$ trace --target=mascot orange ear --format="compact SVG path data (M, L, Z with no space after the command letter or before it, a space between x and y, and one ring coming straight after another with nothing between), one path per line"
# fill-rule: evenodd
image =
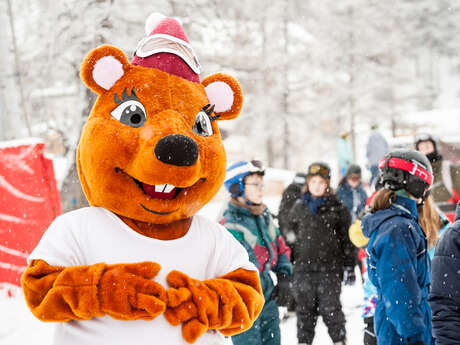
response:
M211 105L214 105L214 113L219 116L218 120L230 120L236 118L240 113L242 109L243 99L243 93L240 85L236 79L228 75L219 73L207 77L201 82L204 87L208 98Z
M98 94L101 94L111 89L115 83L117 81L129 70L130 64L125 55L120 49L109 45L103 45L88 53L81 66L80 76L84 83L93 91Z

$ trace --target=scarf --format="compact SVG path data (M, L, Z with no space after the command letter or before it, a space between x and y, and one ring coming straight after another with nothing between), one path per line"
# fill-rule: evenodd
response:
M325 201L325 197L314 197L308 192L303 195L302 199L304 203L310 210L313 215L316 215L319 208L324 202Z
M232 204L238 207L247 209L252 215L257 216L262 215L266 208L267 208L265 204L261 203L261 204L254 205L256 204L250 205L245 204L247 203L243 203L234 198L231 198L230 201Z

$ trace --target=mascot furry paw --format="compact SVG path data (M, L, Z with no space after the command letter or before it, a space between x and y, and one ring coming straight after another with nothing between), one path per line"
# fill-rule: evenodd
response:
M175 19L154 15L148 19L147 35L138 45L133 60L129 62L123 52L106 44L88 53L81 67L81 76L86 85L99 96L84 127L77 152L77 165L82 186L91 206L59 216L45 233L39 244L29 257L29 265L22 278L23 293L33 314L42 321L58 321L54 344L152 344L173 345L189 343L204 344L223 344L224 335L233 335L250 328L260 312L264 301L256 268L250 263L246 252L224 227L194 214L216 194L224 179L226 159L217 121L235 118L241 111L243 95L238 82L232 77L222 74L212 75L200 82L198 60L180 24Z

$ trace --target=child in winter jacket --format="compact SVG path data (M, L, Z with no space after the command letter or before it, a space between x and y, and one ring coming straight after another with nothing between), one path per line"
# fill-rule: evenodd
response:
M318 315L322 316L334 344L345 344L346 339L345 320L340 299L341 287L344 271L348 273L348 281L353 275L355 258L353 246L348 238L348 229L350 225L350 215L346 208L330 190L330 170L326 163L314 163L309 166L306 182L303 188L303 197L295 202L289 214L290 222L289 228L295 238L293 247L296 254L294 265L293 290L296 301L297 323L297 335L299 344L312 344L315 333L315 328Z
M434 256L435 243L437 239L436 232L440 235L446 228L450 224L447 218L435 208L431 196L428 196L425 200L419 216L419 223L429 239L428 246L430 249L428 252L430 259ZM363 320L366 326L364 333L364 345L377 345L377 341L374 328L374 319L375 309L378 297L377 290L368 277L367 270L367 266L363 274L364 282L363 286L364 292L363 315ZM359 248L366 248L369 239L363 235L362 228L362 223L359 218L349 229L349 236L353 244ZM370 206L374 194L366 201L366 213L369 212ZM367 254L365 258L367 261Z
M295 253L292 249L295 240L294 236L288 237L293 233L289 230L290 222L289 213L296 200L301 199L302 195L302 188L305 184L306 174L305 172L297 172L291 184L289 184L283 192L282 195L278 211L278 222L281 235L285 238L287 245L291 247L291 262L295 262ZM286 306L288 311L288 315L295 314L295 300L292 291L288 291L285 295L278 295L277 302L279 306Z
M361 169L357 164L353 164L349 166L343 179L341 180L337 189L337 196L340 201L346 206L349 211L352 218L352 223L356 220L364 208L367 199L367 195L362 186L361 179Z
M362 267L363 287L364 298L362 308L362 315L365 326L363 338L363 345L377 345L377 341L374 328L374 321L375 307L377 302L378 296L376 288L369 279L367 269L367 256L365 250L368 243L369 239L363 235L361 217L369 211L371 201L375 193L374 193L367 199L365 208L362 215L349 227L349 236L352 243L358 248L360 248L359 257L363 263Z
M290 261L290 251L276 226L268 209L262 202L263 194L263 183L264 169L259 161L242 161L228 167L225 185L231 195L231 199L223 215L224 217L221 222L229 231L244 247L248 252L250 261L255 264L259 271L262 289L265 299L265 304L263 310L251 329L232 338L233 345L280 345L280 335L278 306L274 299L276 293L287 293L287 291L278 291L280 287L289 288L284 283L292 273L292 265ZM270 269L277 273L279 284L275 287L270 274Z
M371 207L371 213L363 218L363 234L370 239L367 246L368 264L368 275L371 282L377 289L378 297L375 313L374 322L378 345L434 345L431 333L431 322L430 309L427 300L430 282L430 262L427 251L427 237L419 224L419 213L416 207L421 206L433 181L431 165L424 155L416 151L408 150L405 151L395 151L385 156L379 164L380 173L378 178L384 187L375 194Z

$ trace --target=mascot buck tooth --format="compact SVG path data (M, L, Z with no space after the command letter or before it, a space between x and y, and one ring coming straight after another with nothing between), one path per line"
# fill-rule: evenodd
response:
M122 51L112 46L104 45L93 50L85 58L81 67L81 78L98 97L82 133L77 152L77 165L82 187L91 206L62 215L54 221L28 259L29 265L22 277L24 295L31 311L40 320L58 322L53 343L60 345L75 344L150 344L173 345L190 343L216 345L225 343L223 338L249 329L260 312L264 302L257 270L250 262L244 248L222 226L194 214L215 195L225 179L226 156L216 121L237 118L242 108L242 91L237 81L228 75L214 74L200 82L198 60L181 26L175 19L154 14L149 17L146 27L147 35L138 45L131 64Z

